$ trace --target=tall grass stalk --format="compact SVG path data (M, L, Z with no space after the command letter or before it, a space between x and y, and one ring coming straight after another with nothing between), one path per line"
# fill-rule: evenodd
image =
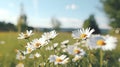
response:
M103 65L103 52L100 48L100 67L104 66Z

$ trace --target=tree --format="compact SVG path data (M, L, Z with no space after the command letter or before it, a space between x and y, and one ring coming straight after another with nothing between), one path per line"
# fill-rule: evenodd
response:
M20 5L21 10L20 8L20 15L17 22L17 26L18 32L22 32L26 30L28 27L27 20L27 16L24 11L24 6L22 2Z
M4 21L0 21L0 31L16 31L16 26L13 24L9 22L9 23Z
M17 31L17 29L15 25L9 22L9 23L6 24L7 30L10 31Z
M58 30L60 30L61 22L55 18L53 17L51 20L51 24L53 29Z
M91 29L95 29L94 35L95 34L99 34L100 32L100 30L98 26L94 17L94 15L90 15L90 17L86 20L85 21L83 25L83 28L87 28L90 27Z
M26 30L28 26L26 22L27 22L26 17L23 15L22 14L18 20L17 26L18 28L18 32L21 32Z
M110 24L109 24L112 28L117 29L115 28L120 28L120 0L101 0L102 4L103 4L103 8L105 12L110 19Z

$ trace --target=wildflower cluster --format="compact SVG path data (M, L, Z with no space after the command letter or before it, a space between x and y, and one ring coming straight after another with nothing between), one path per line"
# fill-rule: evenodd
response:
M17 67L22 66L20 67L24 67L25 62L23 65L22 59L23 60L25 60L29 58L34 59L34 67L41 66L48 67L56 65L59 66L64 66L69 67L80 66L84 67L93 66L98 63L100 67L103 67L101 66L105 65L103 61L103 52L106 51L110 50L111 51L116 48L116 45L117 41L116 37L115 37L108 35L105 36L101 35L95 35L91 34L96 30L89 28L85 29L81 28L83 29L79 29L72 32L72 36L75 41L76 39L76 42L72 44L69 44L70 40L65 40L59 43L60 42L55 42L58 40L54 39L58 34L55 30L48 32L43 33L40 38L36 38L30 41L30 37L34 34L31 29L29 32L27 29L26 33L20 33L18 39L24 39L28 41L26 44L28 44L25 46L25 50L16 50L17 53L16 58L17 59L20 61L16 66ZM99 50L100 54L97 54ZM98 55L100 56L96 56L96 54ZM87 64L84 64L85 63Z

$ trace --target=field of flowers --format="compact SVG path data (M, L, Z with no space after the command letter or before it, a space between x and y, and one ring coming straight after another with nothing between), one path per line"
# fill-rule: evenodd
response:
M70 32L72 33L68 33L56 32L55 30L48 32L42 32L44 33L39 32L35 32L31 30L27 31L23 33L7 32L1 32L0 35L0 67L120 67L120 48L120 35L97 35L92 34L95 30L88 28L86 29L81 29L73 31Z

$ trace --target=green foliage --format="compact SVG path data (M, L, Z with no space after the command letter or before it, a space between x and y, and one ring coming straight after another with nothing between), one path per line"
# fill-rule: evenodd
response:
M120 28L120 0L101 0L102 4L103 4L104 10L110 19L111 23L110 21L110 26L113 28Z
M95 34L99 34L100 32L100 30L98 26L94 17L94 15L90 15L90 17L86 20L85 21L83 25L83 28L87 28L90 27L91 29L95 29L94 35Z

